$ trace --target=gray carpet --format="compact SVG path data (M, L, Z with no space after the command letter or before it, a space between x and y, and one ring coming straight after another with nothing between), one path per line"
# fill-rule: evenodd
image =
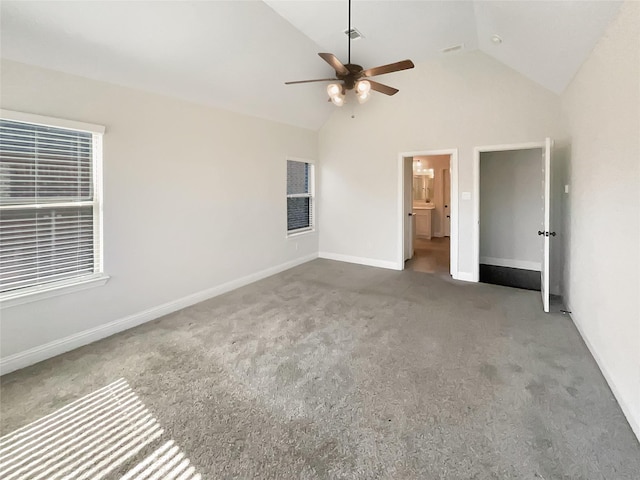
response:
M417 272L397 272L322 260L318 260L2 378L1 430L4 435L123 377L164 429L165 438L172 438L204 478L513 479L640 479L640 447L591 356L568 316L541 313L539 293L484 284L467 284Z

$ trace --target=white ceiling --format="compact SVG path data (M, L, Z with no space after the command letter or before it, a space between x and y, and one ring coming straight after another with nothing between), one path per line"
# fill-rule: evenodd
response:
M360 1L354 0L352 4L352 25L362 33L364 38L352 42L352 63L362 64L366 68L409 58L416 62L438 55L443 48L462 43L471 51L477 48L477 38L473 2L467 1ZM294 1L264 0L267 4L325 51L333 53L347 63L348 39L344 32L348 26L348 2L344 0Z
M2 0L1 5L1 57L172 96L313 129L320 128L335 107L325 102L324 84L285 86L284 81L329 77L334 72L317 56L317 52L334 52L345 64L347 60L347 1L203 1L142 2L90 1L79 2L49 1L40 2ZM621 1L375 1L353 0L352 26L358 28L365 38L352 42L352 62L370 67L409 58L415 63L444 56L441 49L464 43L464 50L481 50L556 93L562 92L620 7ZM490 41L491 34L499 34L504 42L497 46Z

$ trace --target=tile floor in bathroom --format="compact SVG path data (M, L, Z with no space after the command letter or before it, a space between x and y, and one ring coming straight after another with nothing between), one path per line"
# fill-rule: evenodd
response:
M450 237L433 237L430 239L416 238L414 241L414 257L405 263L405 269L421 272L430 273L449 274L450 268Z

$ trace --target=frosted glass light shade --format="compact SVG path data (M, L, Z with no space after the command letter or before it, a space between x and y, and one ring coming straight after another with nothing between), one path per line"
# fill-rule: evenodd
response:
M362 80L357 83L356 88L357 92L360 94L367 94L369 93L371 89L371 85L369 81L365 80Z
M331 99L332 98L341 94L342 90L340 86L336 83L332 83L327 86L327 93Z
M345 98L343 94L338 94L340 95L334 95L334 96L330 98L334 105L339 106L343 106L345 102Z
M369 100L370 95L369 92L363 92L365 93L361 93L357 94L357 98L359 103L362 104Z

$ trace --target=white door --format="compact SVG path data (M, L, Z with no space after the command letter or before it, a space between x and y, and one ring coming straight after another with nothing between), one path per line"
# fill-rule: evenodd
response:
M543 189L544 211L543 230L537 233L543 235L543 258L541 270L541 292L543 304L543 308L545 312L549 313L549 292L550 252L550 240L551 236L555 236L555 232L550 232L550 187L551 157L552 141L549 137L545 139L545 148L542 161L543 175Z
M414 244L413 240L415 233L413 214L413 157L406 157L404 160L403 171L404 169L404 178L403 182L404 186L404 259L405 261L413 258L414 252Z
M443 234L446 238L450 236L450 211L451 213L450 204L450 190L451 186L450 177L450 172L449 168L443 170L443 179L444 201L444 220Z

